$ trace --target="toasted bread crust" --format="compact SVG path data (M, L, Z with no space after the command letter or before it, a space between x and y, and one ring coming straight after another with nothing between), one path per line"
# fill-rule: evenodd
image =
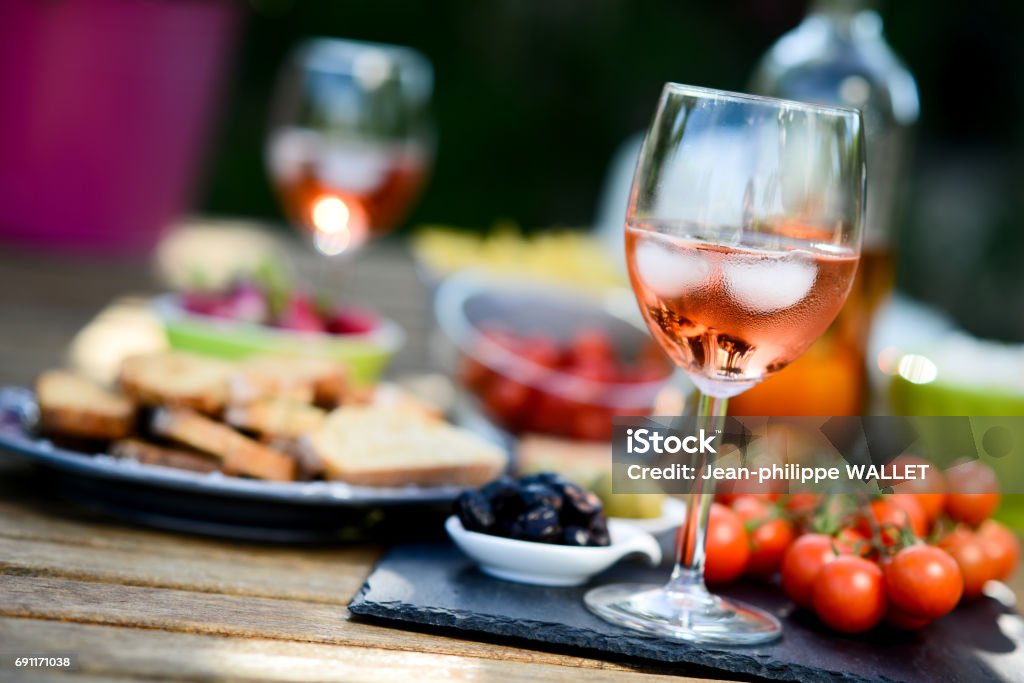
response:
M319 428L326 416L325 412L315 406L287 400L264 399L242 406L231 406L225 412L225 421L238 428L254 432L264 436L296 439Z
M325 462L325 474L328 479L340 480L353 485L379 487L399 487L411 485L426 486L441 486L450 485L455 486L478 487L500 476L503 467L497 467L492 464L485 464L438 466L409 469L397 468L366 471L333 468L329 462Z
M293 458L297 464L296 478L301 481L309 481L321 477L324 473L324 464L320 458L308 448L305 447L302 438L264 436L260 438L260 442Z
M116 457L133 460L145 464L169 467L203 473L220 470L221 464L216 458L193 451L180 448L168 447L133 438L118 440L110 447L110 454Z
M180 408L168 408L155 411L152 428L155 433L221 459L225 474L244 475L274 481L294 481L296 473L296 462L289 456L242 435L230 427L212 420L191 410Z
M129 357L123 362L118 380L119 385L124 392L143 404L188 408L205 414L216 415L223 409L227 401L229 380L234 367L226 361L180 352L162 352Z
M44 373L36 380L36 391L42 429L48 433L94 440L112 440L127 436L133 429L135 418L135 407L132 401L125 397L111 392L88 379L77 374L61 370L52 370Z
M340 402L347 385L347 371L343 365L333 360L313 357L258 355L244 360L235 379L238 387L253 394L253 398L286 396L294 400L313 403L324 408L332 408ZM244 401L245 397L243 392L239 397Z
M482 484L500 474L507 464L506 458L499 449L458 428L430 417L415 409L399 409L387 407L342 407L332 412L321 427L306 440L306 445L323 463L328 478L366 486L441 485L447 484L471 486Z

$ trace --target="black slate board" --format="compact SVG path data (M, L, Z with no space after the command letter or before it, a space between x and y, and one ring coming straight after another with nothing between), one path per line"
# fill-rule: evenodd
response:
M778 588L748 584L733 586L721 593L767 609L781 618L785 629L782 640L763 646L736 648L669 642L618 628L588 613L581 598L590 586L621 581L664 582L668 570L623 563L595 579L588 587L546 588L505 582L483 575L453 546L440 543L397 546L386 553L348 608L354 614L384 620L395 626L446 627L467 636L514 638L516 645L530 647L531 641L542 643L541 649L567 649L591 656L668 664L670 670L693 675L728 674L734 677L797 681L897 681L959 683L983 681L1024 681L1024 619L991 597L963 607L915 634L879 628L865 636L847 637L825 633L812 616L794 610Z

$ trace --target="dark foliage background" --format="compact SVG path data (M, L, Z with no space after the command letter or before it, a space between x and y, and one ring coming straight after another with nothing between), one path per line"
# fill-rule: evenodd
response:
M662 83L671 80L726 89L744 89L755 63L772 42L802 19L806 0L631 0L347 0L251 0L235 76L209 167L203 210L281 219L263 170L262 145L268 104L278 65L297 42L308 35L327 35L412 45L430 57L436 68L435 113L440 133L437 163L426 194L409 221L486 227L497 218L511 218L530 228L556 224L585 225L593 219L607 164L620 141L645 126ZM941 304L977 333L1024 340L1024 171L1024 3L1001 0L891 0L877 4L890 42L917 77L922 99L915 172L901 237L901 286L918 296ZM960 247L970 246L970 260Z

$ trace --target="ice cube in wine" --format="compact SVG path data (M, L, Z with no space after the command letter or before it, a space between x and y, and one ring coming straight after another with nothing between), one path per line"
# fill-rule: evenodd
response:
M663 349L705 392L727 397L742 392L761 379L780 370L802 353L832 323L849 291L857 266L856 252L848 248L780 237L779 233L766 229L762 239L744 235L744 245L763 243L764 247L729 246L676 235L687 231L644 224L626 226L627 259L631 282L647 324Z

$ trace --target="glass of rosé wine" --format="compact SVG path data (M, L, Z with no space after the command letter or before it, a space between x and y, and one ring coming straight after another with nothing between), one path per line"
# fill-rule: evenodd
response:
M329 256L354 253L370 239L391 231L402 221L418 197L433 158L434 131L429 109L434 76L429 60L412 48L347 40L316 38L302 43L284 63L275 92L265 153L269 176L288 219L308 235L317 251Z
M709 435L720 431L728 400L783 369L797 357L832 323L850 290L859 258L865 189L864 142L859 112L668 83L665 87L639 157L624 226L630 282L650 331L665 353L687 373L701 391L697 424ZM762 610L712 595L704 582L704 544L713 492L712 480L697 479L689 496L687 519L679 530L677 564L665 586L629 584L604 586L589 591L584 599L590 610L613 623L668 638L700 643L751 644L771 640L782 634L779 620ZM698 473L708 466L707 456L700 455Z

